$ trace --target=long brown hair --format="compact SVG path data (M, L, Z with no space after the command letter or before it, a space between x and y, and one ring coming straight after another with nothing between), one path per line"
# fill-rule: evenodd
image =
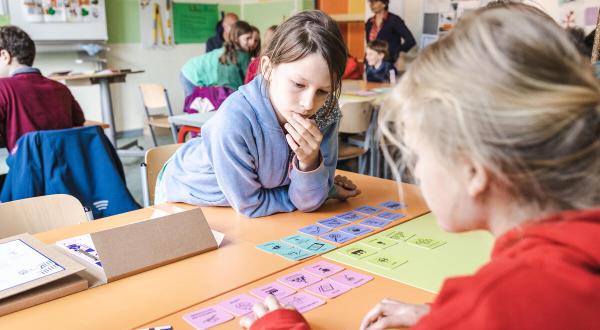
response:
M228 40L224 43L223 47L224 49L223 53L219 58L219 64L237 64L237 50L241 48L239 41L239 37L248 33L252 33L252 28L247 22L243 21L237 21L232 27L229 36Z

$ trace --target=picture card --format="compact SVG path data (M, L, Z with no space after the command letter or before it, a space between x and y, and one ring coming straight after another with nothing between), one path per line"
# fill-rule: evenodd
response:
M378 228L382 228L390 224L392 222L387 220L376 218L369 218L365 220L361 222L360 221L360 225L363 225Z
M320 261L310 265L303 268L303 270L318 276L323 277L327 277L337 273L345 269L345 268L339 265L335 264L325 261Z
M309 252L318 254L327 252L334 249L335 246L315 239L309 236L301 234L297 234L283 238L283 241L294 245L302 249L309 251Z
M321 277L317 276L305 271L298 271L291 274L286 275L279 278L277 280L282 283L296 289L300 289L320 281Z
M316 308L326 303L326 301L304 292L298 292L298 293L284 298L280 301L283 306L291 305L298 311L301 313L304 313Z
M290 250L292 246L286 243L276 240L278 241L273 241L257 245L256 247L262 250L270 253L279 254L282 252Z
M394 201L389 201L379 204L381 206L388 209L392 210L396 210L401 209L406 207L407 206L402 203Z
M329 228L315 224L299 229L299 232L313 236L319 236L325 233L330 231L330 228Z
M272 295L279 299L286 297L295 293L296 291L288 287L283 285L276 282L273 282L251 290L250 292L254 295L258 297L263 300L269 295Z
M381 219L391 221L395 221L405 217L406 215L399 213L395 213L386 211L375 215L375 217Z
M354 209L353 211L368 215L372 215L378 212L383 211L381 210L383 209L374 207L367 205L365 205Z
M387 231L381 234L385 237L395 240L400 241L405 241L409 239L414 236L415 236L415 234L407 232L400 230L395 229L393 230Z
M327 219L326 219L318 221L318 223L329 228L337 228L349 224L349 222L336 218L329 218Z
M394 257L382 255L375 255L375 256L368 258L367 261L368 262L381 267L392 270L405 263L408 262L408 259Z
M330 299L334 298L340 295L349 291L352 288L334 281L327 279L325 279L317 283L310 286L305 289L308 292Z
M373 231L374 230L370 228L365 226L357 225L353 225L346 227L341 229L341 230L354 236L361 236Z
M351 222L355 221L360 220L366 217L366 216L353 212L347 212L345 213L339 214L335 216L337 218L346 221Z
M240 294L225 301L217 305L220 307L236 316L240 316L245 315L252 312L252 307L260 301L255 298L246 294Z
M329 241L337 244L341 244L355 238L356 237L352 235L342 231L336 231L328 233L324 235L320 236L321 239Z
M354 259L362 259L375 254L378 253L378 250L370 247L364 246L361 244L356 244L346 247L344 247L338 251L344 255L345 255Z
M358 287L372 280L373 277L365 274L359 273L355 271L351 270L346 270L331 277L330 278L331 280L353 288Z
M276 254L278 254L285 258L296 261L300 260L316 255L316 253L302 249L298 247L292 247L288 249L280 251Z
M398 241L389 238L376 236L365 240L360 242L368 246L373 247L377 249L385 249L398 243Z
M228 321L234 318L234 316L224 311L217 307L210 307L186 314L182 318L196 329L207 329Z
M407 240L407 243L424 248L433 249L440 246L445 244L447 242L437 240L432 238L414 236Z

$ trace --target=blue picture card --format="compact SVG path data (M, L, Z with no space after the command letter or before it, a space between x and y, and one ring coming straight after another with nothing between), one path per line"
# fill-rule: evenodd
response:
M318 221L318 223L329 228L336 228L349 224L349 222L336 218L329 218L327 219L326 219Z
M342 231L333 231L319 237L322 239L338 244L340 244L355 238L355 236L349 234Z
M383 209L374 207L367 205L365 205L354 209L353 211L368 215L372 215L378 212L383 211L381 210Z
M350 234L354 236L361 236L373 231L371 228L359 225L352 225L342 229L342 231L343 231Z
M318 254L325 253L330 251L336 248L334 245L320 241L316 240L314 242L304 248L305 250Z
M381 206L388 209L392 210L396 210L401 209L406 207L407 206L402 203L394 201L389 201L379 204Z
M405 217L406 215L404 214L389 212L386 211L375 215L375 217L381 219L391 221L395 221Z
M383 228L384 227L391 223L391 221L377 218L369 218L359 223L362 225L379 228Z
M360 220L366 217L366 216L353 212L347 212L334 216L337 218L346 221L351 222L355 221Z
M330 229L326 227L315 224L299 229L299 232L313 236L319 236L329 231L330 231Z
M309 251L296 247L291 247L291 248L287 250L281 251L277 253L285 258L296 261L304 259L315 255L316 253Z
M282 241L296 246L305 249L305 246L308 246L317 240L315 238L302 234L295 234L297 235L293 235L282 238Z
M269 242L257 245L256 247L262 250L270 253L279 254L283 251L286 251L294 247L290 245L281 241L272 241L270 242Z

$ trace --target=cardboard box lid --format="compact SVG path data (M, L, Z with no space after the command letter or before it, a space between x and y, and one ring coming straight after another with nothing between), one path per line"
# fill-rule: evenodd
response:
M217 244L210 228L200 208L147 220L90 234L103 267L107 281L111 281L195 255L217 248Z
M14 295L60 279L84 270L86 268L57 251L52 247L48 246L29 234L25 233L0 240L0 246L3 244L18 244L16 247L25 252L33 254L41 259L46 258L63 269L56 268L57 272L50 272L46 275L42 274L28 279L27 281L0 291L0 300ZM19 259L26 263L26 258L14 258ZM16 279L14 283L18 283L22 281ZM25 268L32 268L24 265ZM10 265L15 265L12 261ZM1 265L3 260L0 260ZM22 270L27 272L27 269Z

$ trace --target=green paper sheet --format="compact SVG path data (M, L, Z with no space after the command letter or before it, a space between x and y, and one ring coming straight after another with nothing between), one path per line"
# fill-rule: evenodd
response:
M434 293L439 292L445 278L472 274L489 260L494 240L490 233L483 231L455 234L446 232L438 226L432 214L428 214L403 223L384 231L324 255L325 258L351 266ZM378 249L372 246L372 241L379 236L388 239L394 239L398 243L383 249ZM410 238L428 238L438 242L430 246L423 247L409 243ZM360 259L351 256L350 252L357 248L366 249L370 252L376 251L376 253ZM382 262L372 261L379 257L384 257L396 262ZM393 268L386 268L382 264L393 264ZM405 233L400 236L398 232Z

